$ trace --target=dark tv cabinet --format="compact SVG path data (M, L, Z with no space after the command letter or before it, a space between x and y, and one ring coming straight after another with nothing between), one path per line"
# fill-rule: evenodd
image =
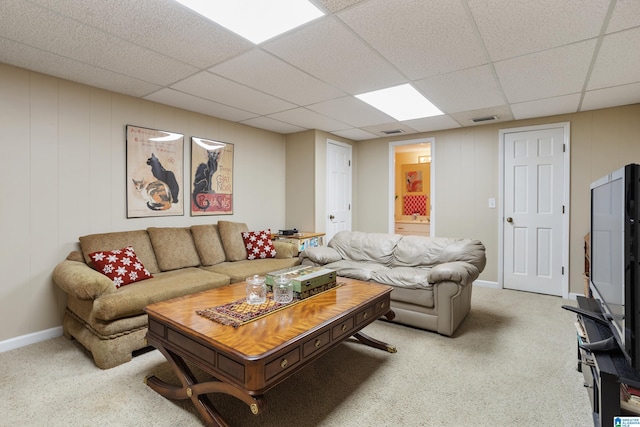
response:
M614 416L638 416L638 414L621 409L620 396L620 384L626 384L640 390L640 373L632 368L620 350L601 352L591 352L578 347L578 370L583 373L586 387L588 391L593 413L594 427L614 427ZM592 343L611 337L612 333L607 327L585 316L578 314L578 319L586 335L587 341ZM578 296L577 301L580 308L591 311L599 312L599 308L594 299ZM579 336L577 340L584 341Z

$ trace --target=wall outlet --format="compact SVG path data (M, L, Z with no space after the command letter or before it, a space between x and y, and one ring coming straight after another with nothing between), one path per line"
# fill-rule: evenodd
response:
M495 198L489 198L488 201L488 207L494 209L492 208L496 208L496 202Z

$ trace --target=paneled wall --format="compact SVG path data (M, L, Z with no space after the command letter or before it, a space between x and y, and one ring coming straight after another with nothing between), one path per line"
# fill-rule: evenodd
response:
M117 94L0 64L0 157L3 163L0 168L1 248L0 268L3 278L0 282L0 341L58 327L65 303L63 295L51 279L52 270L70 251L76 249L79 236L99 232L139 229L151 226L179 226L215 222L221 219L245 222L253 229L285 227L285 136L278 134L138 99ZM185 135L184 189L181 199L189 193L190 173L190 136L218 139L234 144L234 215L191 217L186 203L184 216L127 219L125 193L125 128L127 124L177 132Z
M388 194L389 182L389 142L422 137L435 137L435 142L432 148L433 161L432 166L435 170L435 193L432 201L435 205L436 235L441 236L478 238L487 246L487 265L480 279L494 282L498 281L498 245L499 209L488 208L488 198L494 198L500 204L499 183L499 129L564 122L570 122L571 189L570 200L570 293L583 293L583 239L589 228L589 188L592 181L628 163L640 163L640 104L549 117L500 123L432 132L402 137L384 138L359 142L358 203L358 208L367 214L359 217L359 230L371 232L387 232L389 225L387 197L366 197L371 194Z

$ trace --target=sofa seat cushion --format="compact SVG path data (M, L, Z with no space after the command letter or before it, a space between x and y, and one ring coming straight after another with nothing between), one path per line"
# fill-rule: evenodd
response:
M340 254L343 259L357 261L374 262L386 265L390 265L393 261L396 245L401 238L401 235L377 233L369 233L354 231L342 231L335 234L327 246L334 249Z
M371 280L383 284L391 285L395 287L400 287L410 289L429 289L433 287L429 283L428 278L430 269L415 268L409 267L394 267L373 271L371 275Z
M432 287L425 289L412 289L400 287L394 287L394 288L391 294L391 300L422 307L431 308L435 308L434 297L434 290Z
M213 266L201 267L201 269L229 276L231 283L243 282L247 277L255 275L262 275L282 269L297 266L300 262L300 258L286 258L264 259L248 260L229 262L224 262Z
M364 281L371 281L374 273L387 270L390 268L381 264L373 262L356 261L348 260L342 260L324 265L323 267L336 271L337 276L341 276Z
M144 313L144 308L149 304L222 286L229 284L229 277L196 268L190 267L185 269L175 270L155 274L153 278L131 284L121 288L116 292L103 295L94 301L94 314L96 318L107 321L137 315Z
M200 260L190 229L185 227L163 227L159 228L151 227L147 229L156 257L160 271L167 271L190 267L195 267L200 265Z
M151 241L146 230L135 230L137 231L115 232L88 235L79 237L80 245L85 262L89 265L93 267L92 261L89 255L94 252L115 250L132 245L137 256L150 273L154 275L160 271Z

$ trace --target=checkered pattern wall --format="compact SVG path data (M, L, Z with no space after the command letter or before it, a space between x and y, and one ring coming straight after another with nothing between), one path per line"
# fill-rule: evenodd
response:
M424 216L426 215L426 203L427 195L404 195L403 211L403 215L411 215L415 213Z

